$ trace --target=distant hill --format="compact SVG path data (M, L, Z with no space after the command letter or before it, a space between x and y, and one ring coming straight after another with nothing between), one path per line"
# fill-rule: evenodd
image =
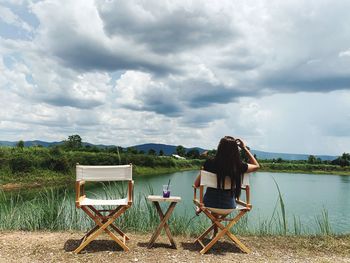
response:
M258 159L276 159L281 158L284 160L307 160L310 155L306 154L299 154L281 153L277 153L267 152L256 150L252 150L252 153L256 155ZM316 158L320 158L322 160L333 160L337 158L339 156L321 155L315 155Z
M35 140L31 141L24 141L24 146L26 147L35 146L39 145L44 147L48 147L61 144L64 142L60 141L62 142L47 142L38 140ZM11 141L0 141L0 146L14 146L19 142L17 141L13 142Z
M309 156L308 154L301 154L279 153L267 152L256 150L252 150L252 153L256 155L258 159L276 159L281 158L284 160L307 160ZM176 152L176 146L163 144L149 143L148 144L144 144L132 146L139 151L143 151L146 153L151 149L155 150L159 154L160 149L161 151L162 149L165 155L170 155ZM48 147L61 144L63 143L63 141L59 142L48 142L37 140L31 141L24 141L24 145L27 147L38 145L40 145L44 147ZM320 158L323 160L334 160L339 156L321 155L316 155L315 154L316 158ZM15 146L18 142L8 141L0 141L0 146ZM83 142L83 145L87 145L99 147L100 148L111 147L114 145L105 145L101 144L97 145L85 142ZM207 150L202 148L196 147L190 148L184 148L188 151L192 149L197 149L201 153Z
M64 143L63 141L57 142L47 142L38 140L35 140L31 141L24 141L24 145L25 147L38 146L49 147L62 144ZM113 145L107 145L97 144L99 145L88 143L89 142L84 142L82 143L85 147L86 145L93 146L100 148L113 147ZM17 146L15 145L19 142L5 141L0 141L0 146Z
M165 155L170 155L176 153L176 147L178 147L173 145L159 144L153 143L149 143L147 144L137 145L133 146L131 146L135 148L139 151L143 150L146 154L150 149L156 150L155 151L159 154L160 149L161 151L162 149ZM206 150L198 147L186 148L185 146L186 151L188 151L192 149L196 149L201 153L205 151Z

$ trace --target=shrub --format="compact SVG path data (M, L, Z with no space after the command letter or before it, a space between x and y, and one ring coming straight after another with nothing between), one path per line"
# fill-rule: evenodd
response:
M25 156L20 154L16 154L9 160L9 164L11 171L15 173L18 172L29 172L32 170L32 166L33 168L32 162L29 158Z
M68 172L70 167L69 163L66 157L64 156L60 156L58 157L53 157L46 159L45 160L42 164L43 169L44 168L58 172Z

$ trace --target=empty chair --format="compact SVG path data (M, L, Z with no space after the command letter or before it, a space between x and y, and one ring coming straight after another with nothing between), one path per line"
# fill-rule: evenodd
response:
M130 239L124 232L115 225L115 220L123 214L127 209L131 207L133 200L133 190L132 169L132 165L102 166L97 166L79 165L79 163L76 167L76 207L81 209L95 222L96 226L86 233L82 239L79 247L75 249L76 254L82 250L92 241L98 237L102 232L106 232L118 245L122 247L125 252L129 250L125 242ZM88 181L100 182L107 181L126 181L128 184L128 189L127 194L124 198L112 200L87 198L84 190L85 182ZM119 238L116 234L120 236Z

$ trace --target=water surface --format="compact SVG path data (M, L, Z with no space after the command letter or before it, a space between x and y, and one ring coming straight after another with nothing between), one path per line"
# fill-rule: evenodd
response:
M272 173L266 172L259 172L250 174L251 196L251 201L253 208L249 215L249 221L252 223L271 218L275 209L280 212L278 200L278 191L273 179L275 179L281 191L289 224L293 223L295 217L299 220L305 228L316 229L316 217L320 217L324 211L328 212L329 221L333 231L337 233L350 233L350 176L315 174ZM167 184L169 179L171 179L171 195L182 196L182 202L177 206L176 211L182 213L193 213L194 207L192 200L193 198L193 190L192 185L199 171L186 171L166 175L158 176L139 177L135 178L135 189L136 193L143 193L147 194L149 185L153 188L155 194L162 194L162 184Z

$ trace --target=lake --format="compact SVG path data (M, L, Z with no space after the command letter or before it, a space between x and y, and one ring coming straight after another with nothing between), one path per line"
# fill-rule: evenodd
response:
M291 225L296 217L306 229L317 229L316 217L321 217L325 210L328 214L329 222L332 230L336 233L350 233L350 176L314 174L274 173L264 172L257 172L250 175L252 211L249 214L249 222L253 224L257 222L271 218L275 208L278 213L281 210L278 202L278 191L273 179L274 177L278 184L284 201L287 218L287 222ZM171 179L171 195L182 196L182 202L177 205L176 212L194 214L194 206L192 201L193 195L193 191L192 184L199 171L186 171L161 176L135 177L135 189L136 193L148 193L148 186L152 187L155 194L162 194L162 184L167 184L169 179Z
M350 176L309 174L278 173L260 172L252 173L250 178L252 211L248 213L248 226L259 231L272 222L278 227L281 213L278 196L278 191L273 179L274 178L280 189L284 202L289 233L294 233L293 229L296 224L300 230L301 229L300 233L312 234L315 233L320 233L320 222L324 222L326 217L333 233L350 233ZM167 184L169 179L171 179L171 195L182 197L182 201L176 206L175 214L182 215L186 214L188 218L194 217L193 192L192 184L199 171L184 171L165 175L145 176L134 177L135 183L135 198L146 196L150 193L150 188L153 189L154 194L162 195L162 185ZM31 190L22 190L18 193L25 200L30 200L37 197L41 189L33 189ZM67 197L64 202L69 202L68 210L76 211L74 204L74 200L75 192L72 184L68 189ZM105 191L101 184L91 184L86 191L88 196L92 193L104 196ZM61 187L55 200L59 199L66 189L67 191L67 186ZM6 195L12 194L7 191ZM27 212L31 214L30 208Z

